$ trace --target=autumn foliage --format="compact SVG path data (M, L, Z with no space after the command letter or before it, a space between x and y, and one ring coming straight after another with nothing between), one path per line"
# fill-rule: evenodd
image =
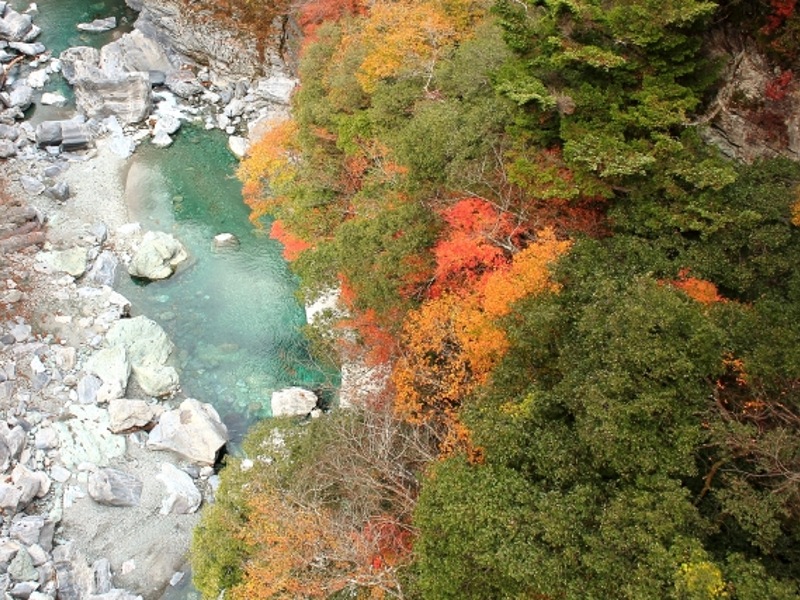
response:
M678 279L671 282L672 285L683 292L688 296L699 303L707 305L725 301L719 293L715 284L709 281L690 276L690 271L687 269L682 269L679 273Z
M297 126L291 119L269 123L266 133L251 146L246 157L240 164L237 174L243 185L242 193L245 202L251 209L251 220L255 223L281 201L283 188L290 182L296 173L294 159L297 148L295 137L297 133Z
M396 389L396 410L401 417L413 423L432 423L440 433L444 453L468 446L468 433L461 424L458 415L462 402L477 388L486 383L493 370L508 348L508 341L498 319L508 314L515 301L547 291L558 291L558 286L550 279L549 266L568 249L570 242L557 239L552 230L543 230L530 246L514 255L513 259L499 263L485 273L480 285L464 285L458 293L452 292L431 298L406 318L401 338L401 354L395 365L393 379ZM460 204L455 214L470 214L468 230L473 231L488 227L493 220L484 218L491 214L483 204L468 201ZM496 232L496 222L490 228Z
M270 229L270 237L280 242L283 246L283 255L286 261L291 261L296 260L300 253L312 247L310 243L288 231L280 220L274 220Z

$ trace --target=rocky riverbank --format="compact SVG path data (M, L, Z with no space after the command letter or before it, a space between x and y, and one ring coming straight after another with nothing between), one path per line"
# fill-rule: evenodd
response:
M117 269L127 269L149 236L135 223L128 223L124 186L126 159L140 142L167 146L183 121L192 120L229 133L233 151L244 153L249 126L286 111L294 79L279 71L252 82L236 71L237 80L225 82L210 71L137 30L100 49L74 48L55 58L36 42L35 8L19 14L0 1L0 103L0 155L3 172L0 241L0 467L0 591L18 599L159 598L166 587L182 580L182 569L199 505L212 500L216 477L212 464L226 440L226 430L211 405L182 396L171 342L157 324L143 316L130 319L128 301L112 288ZM41 83L62 72L75 91L77 111L65 119L32 124L24 119L30 104L42 100Z

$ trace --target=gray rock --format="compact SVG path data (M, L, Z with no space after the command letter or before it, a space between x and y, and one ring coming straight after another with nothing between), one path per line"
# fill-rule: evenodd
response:
M42 89L46 85L50 78L49 74L45 68L41 68L30 73L25 80L27 85L34 89ZM50 104L50 102L46 102L46 100L50 100L53 94L49 93L44 93L40 99L40 103L45 104Z
M177 267L189 257L183 245L171 235L163 232L150 231L145 234L138 250L135 254L128 269L129 274L133 276L152 280L165 279L172 275Z
M62 132L61 121L43 121L37 125L35 132L35 139L38 146L43 147L51 145L60 145L63 138Z
M169 135L173 135L180 129L181 125L180 119L170 114L156 114L154 116L155 122L152 130L155 137L161 133Z
M81 23L77 24L77 29L86 32L96 33L109 31L117 27L116 17L112 16L104 19L96 19L89 23Z
M40 101L41 104L45 105L62 107L66 105L68 101L66 97L60 94L48 92L42 94Z
M40 515L16 515L12 520L9 531L9 535L12 539L20 542L26 546L31 546L39 543L40 538L46 524L45 518Z
M11 577L12 581L36 581L38 578L38 573L28 552L25 548L20 548L9 565L8 572Z
M30 195L38 195L42 193L45 189L45 185L39 180L29 176L21 176L19 179L20 184L25 192Z
M90 280L102 285L113 286L115 280L118 261L113 252L103 250L94 262L94 263L87 276Z
M154 70L150 70L148 73L151 86L154 87L164 86L166 83L166 74L164 71Z
M13 141L5 139L0 139L0 159L7 159L13 157L17 154L17 148Z
M11 91L9 95L9 102L12 107L16 107L23 111L27 110L32 105L34 96L34 92L32 88L26 85L16 85Z
M131 362L128 357L126 349L123 345L116 345L97 351L90 357L85 366L86 371L99 377L104 383L98 391L97 396L98 401L109 400L122 397L126 389L131 371Z
M223 113L226 117L231 118L239 117L243 115L247 106L246 102L240 98L234 98L224 107Z
M71 418L52 423L58 434L60 447L59 451L62 463L68 467L73 467L83 463L91 463L101 466L107 466L111 460L124 454L126 449L124 437L115 435L109 431L110 422L107 411L98 407L90 405L71 405L68 410Z
M10 140L12 141L16 140L19 136L19 129L13 125L9 125L0 123L0 139Z
M70 196L70 189L68 183L61 181L45 189L45 195L55 200L63 202L67 200Z
M108 408L110 423L110 428L112 432L119 433L147 426L157 417L153 407L143 400L115 399L110 402Z
M97 377L93 375L86 375L80 379L77 386L78 400L81 404L91 405L95 403L97 399L97 394L103 382Z
M166 364L175 348L164 331L157 323L143 316L130 319L121 319L112 325L106 335L106 342L111 346L119 345L126 348L132 367L132 372L137 383L147 395L162 396L176 391L179 381L178 375L173 367Z
M231 152L236 158L240 159L244 158L247 153L249 146L249 144L246 138L239 136L233 135L228 137L228 146Z
M86 272L87 264L87 249L82 247L75 247L70 249L61 251L40 252L37 256L37 260L48 266L54 271L63 272L77 278L82 276Z
M64 149L68 151L76 150L84 148L88 146L92 140L94 136L89 128L86 124L73 120L61 122L61 126L62 136L61 143Z
M69 84L74 85L79 77L83 74L88 67L98 67L100 62L100 52L96 48L85 46L71 47L60 54L61 70L62 74Z
M259 81L257 88L257 94L262 97L270 101L282 104L288 104L297 82L294 78L278 73Z
M45 451L54 449L58 447L58 435L52 427L42 427L36 434L34 440L34 445L36 449L45 450Z
M93 224L90 228L89 233L93 235L99 244L103 244L107 240L108 234L108 228L104 222L100 222Z
M27 56L35 56L43 53L47 50L44 44L36 42L32 43L23 42L13 42L9 43L9 47Z
M128 124L141 122L150 113L152 106L151 88L148 73L128 73L117 77L109 77L99 74L94 77L80 77L75 81L74 88L77 107L87 117L100 119L114 115L123 123Z
M167 74L166 83L167 88L176 95L185 99L189 99L202 93L205 89L191 72L186 70L173 71Z
M97 503L109 506L139 506L143 486L141 480L123 471L112 468L104 468L96 471L89 476L88 491L91 498Z
M159 450L170 450L185 458L198 464L213 465L215 461L218 450L224 446L228 439L227 429L221 421L217 412L210 404L201 403L194 399L184 400L178 409L164 413L156 426L150 433L148 440L148 447Z
M13 586L9 592L11 598L23 600L29 599L32 594L39 587L39 583L34 581L22 581L13 585ZM38 571L37 576L38 578Z
M27 547L28 552L35 567L39 567L48 561L49 557L47 553L37 542Z
M155 477L166 487L166 495L162 501L161 514L190 514L196 512L202 502L202 497L190 476L170 463L162 463L161 472Z
M10 328L10 333L14 338L16 342L23 342L28 340L31 336L32 330L31 326L24 323L16 323Z
M0 565L7 566L16 554L20 547L19 543L5 537L1 543L0 541Z
M20 425L15 425L12 429L4 422L0 422L0 439L2 439L2 444L8 449L9 455L13 460L18 460L27 442L27 434L24 428Z
M8 510L15 511L21 510L37 497L41 497L46 494L50 487L50 480L44 472L32 471L18 463L12 471L10 482L6 481L0 482L0 507Z
M72 477L72 473L67 469L59 465L54 465L51 467L50 474L51 478L59 483L65 483Z
M165 132L161 131L161 132L154 134L150 142L155 146L159 148L166 148L172 145L173 141L170 135Z
M92 568L94 575L94 589L95 593L102 594L110 592L113 588L111 566L109 559L101 558L93 563Z
M318 402L318 397L312 392L306 389L298 387L290 387L272 393L271 401L271 412L273 417L284 416L303 416L309 414L311 410L315 408Z
M178 390L179 385L179 376L174 367L161 365L149 364L143 364L134 368L135 377L138 384L145 393L151 396L158 397L167 396Z
M175 70L163 46L137 29L124 35L117 40L104 46L100 53L99 66L107 75L118 75L123 73L138 72L147 73L148 79L151 83L150 72L158 72L167 73Z
M7 40L11 42L24 40L32 28L32 20L29 14L21 14L13 10L9 10L3 19L0 20L0 39Z

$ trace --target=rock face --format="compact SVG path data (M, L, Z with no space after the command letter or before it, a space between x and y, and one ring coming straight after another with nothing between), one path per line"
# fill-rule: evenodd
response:
M760 53L752 41L743 39L737 32L719 32L715 37L713 45L721 62L727 62L727 70L723 78L725 83L719 90L706 115L699 120L705 124L700 131L706 141L717 146L727 156L750 163L758 159L782 156L796 161L800 159L800 97L794 85L790 90L789 81L782 88L779 76L766 56ZM764 91L773 88L770 98Z
M218 451L228 440L227 428L221 421L217 412L210 404L201 403L194 399L187 399L181 403L179 409L166 412L162 416L158 424L150 433L148 447L159 450L170 450L193 462L204 465L213 465Z
M147 232L144 237L138 250L134 256L128 269L129 275L153 280L166 279L174 273L177 266L188 258L188 254L182 244L171 235L163 232Z
M318 402L318 397L312 392L303 388L297 387L290 387L273 393L271 399L271 409L273 417L284 416L303 416L309 414L316 406Z
M199 64L208 64L213 82L221 85L242 78L253 78L275 69L286 67L277 50L281 43L267 44L271 49L264 58L258 55L257 46L236 30L233 23L229 25L219 19L207 19L204 15L185 10L179 0L127 0L130 7L141 12L134 27L163 45Z

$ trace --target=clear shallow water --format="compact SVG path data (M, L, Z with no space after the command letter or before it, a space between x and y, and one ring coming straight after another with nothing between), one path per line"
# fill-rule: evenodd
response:
M123 274L117 288L132 301L135 312L159 321L178 347L182 387L186 394L214 404L229 427L235 443L253 421L269 415L269 401L273 391L290 385L319 386L325 376L311 364L300 329L305 323L304 311L294 297L296 282L281 255L281 246L248 221L248 210L241 200L240 185L233 175L236 162L227 150L222 133L184 126L172 147L160 150L145 142L133 156L127 180L127 198L131 220L139 221L144 228L170 232L183 242L191 256L190 262L168 280L143 284ZM233 233L241 241L237 249L214 250L211 242L216 233Z

